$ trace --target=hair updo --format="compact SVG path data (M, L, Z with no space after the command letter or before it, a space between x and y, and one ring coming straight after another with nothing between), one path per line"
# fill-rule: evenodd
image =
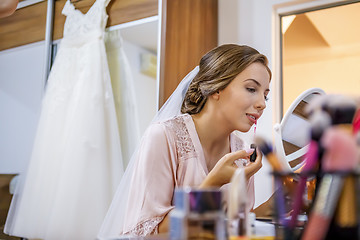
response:
M183 101L181 109L181 113L195 114L200 112L204 106L207 100L207 98L213 94L226 88L234 78L246 68L254 62L258 62L264 65L269 73L271 78L271 72L267 65L268 65L268 61L265 55L261 54L255 49L246 45L227 44L214 48L203 56L200 61L198 74L195 77L190 84Z

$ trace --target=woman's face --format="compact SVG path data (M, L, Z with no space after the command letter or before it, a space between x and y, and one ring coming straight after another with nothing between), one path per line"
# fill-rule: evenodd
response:
M224 90L220 91L218 102L220 105L219 110L226 122L227 126L234 130L238 130L242 132L246 132L250 130L251 126L260 118L266 106L266 102L269 91L270 76L266 68L263 64L255 62L250 65L243 71L235 77L235 78Z

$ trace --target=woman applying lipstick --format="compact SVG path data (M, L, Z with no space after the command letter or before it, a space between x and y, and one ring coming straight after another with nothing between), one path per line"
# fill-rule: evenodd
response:
M243 132L249 131L251 127L262 115L269 90L271 72L267 65L267 58L251 47L232 44L226 44L212 50L203 56L198 67L188 74L159 112L145 133L138 149L132 158L112 203L99 234L99 238L117 237L123 235L144 235L160 233L168 231L169 212L173 209L173 194L176 187L188 186L201 188L214 187L221 187L229 182L238 166L237 159L247 159L243 163L248 184L248 197L251 211L254 204L254 184L253 175L262 167L262 157L260 153L254 162L247 161L254 150L244 150L244 142L232 132L236 130Z

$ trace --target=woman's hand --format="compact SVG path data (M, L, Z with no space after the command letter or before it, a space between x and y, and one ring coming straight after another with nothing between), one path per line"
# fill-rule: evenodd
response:
M257 157L254 162L249 162L249 163L245 168L245 174L247 179L248 179L256 173L262 166L262 152L256 148Z
M235 160L240 159L248 158L253 152L253 148L248 150L241 150L227 154L219 160L199 187L201 188L212 187L219 187L227 183L229 183L236 169L238 168L235 163ZM261 161L263 156L258 152L258 156L254 162L250 162L245 168L245 173L247 178L248 178L258 171L262 165Z
M18 3L18 0L1 0L0 3L0 18L3 18L12 15L15 11L17 7Z

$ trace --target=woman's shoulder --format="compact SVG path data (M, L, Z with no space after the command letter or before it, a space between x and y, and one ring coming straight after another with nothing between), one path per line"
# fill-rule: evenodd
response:
M182 129L186 128L186 123L191 120L191 116L188 114L181 114L168 119L167 119L161 122L158 122L158 124L162 125L166 128L171 129L169 130L174 130L178 131L179 130L184 130Z
M164 120L161 122L163 123L180 122L178 121L182 122L187 121L192 118L191 117L189 114L185 113L186 114L180 114Z
M152 123L149 127L147 131L149 133L158 134L165 131L166 132L172 132L177 133L187 131L186 122L190 120L191 120L191 116L188 114L181 114L165 120Z

